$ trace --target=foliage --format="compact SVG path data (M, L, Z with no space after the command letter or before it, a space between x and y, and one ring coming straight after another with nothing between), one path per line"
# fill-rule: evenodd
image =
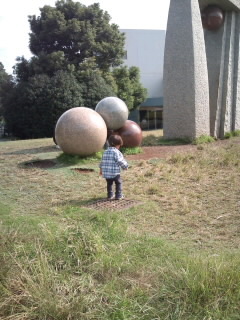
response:
M7 74L7 73L4 68L3 64L0 61L0 122L2 118L3 109L2 108L2 101L7 94L9 89L11 88L12 84L11 80L12 80L11 76Z
M63 52L59 51L48 54L43 54L43 53L38 56L34 56L29 60L27 60L23 57L18 57L17 62L14 68L14 73L18 82L23 81L28 81L32 77L39 74L45 74L50 77L54 76L56 72L61 71L69 71L70 74L75 70L75 66L66 62Z
M115 96L114 88L114 84L113 79L110 83L110 76L106 77L106 72L105 74L98 68L94 58L89 58L80 64L80 70L76 72L76 77L80 84L81 82L82 92L82 97L84 102L84 106L94 109L99 101L108 96Z
M240 136L240 130L236 130L229 132L225 133L224 138L227 139L232 138L230 137L235 137Z
M29 138L51 137L53 134L56 122L61 115L67 110L74 107L78 107L82 105L81 88L73 75L63 71L59 71L51 78L46 75L37 75L30 78L28 82L20 82L13 88L11 94L5 102L4 111L4 117L8 127L14 136L24 139Z
M110 24L110 17L108 13L101 10L98 3L93 4L89 6L82 5L81 3L70 0L61 0L56 2L56 7L46 6L40 9L41 13L39 17L34 16L29 16L29 20L31 29L30 38L30 50L34 55L39 56L42 54L50 54L54 52L63 52L67 63L73 64L77 66L87 58L95 56L98 67L103 70L109 70L110 67L120 65L124 54L124 35L119 31L118 26L114 24Z
M126 66L122 66L122 67L115 68L113 71L113 76L116 82L117 86L117 96L124 101L127 105L129 110L135 109L137 107L146 99L147 95L147 89L143 88L143 87L140 82L140 71L138 67L133 67L127 68Z
M55 7L45 6L40 9L40 16L28 16L31 29L30 38L30 49L34 55L29 61L23 57L18 57L14 70L16 84L9 93L4 105L4 113L9 129L14 136L21 138L31 138L48 137L52 135L54 126L59 116L68 109L80 105L94 109L99 101L108 96L117 96L126 102L129 110L136 108L146 97L146 91L140 83L139 69L135 67L122 67L112 72L112 67L121 65L124 52L124 43L125 37L115 24L110 24L110 17L108 13L101 10L98 3L88 6L69 0L61 0L56 2ZM58 84L57 78L63 78Z
M215 141L214 137L207 135L201 135L201 136L197 138L192 141L192 144L197 145L206 143L210 143Z

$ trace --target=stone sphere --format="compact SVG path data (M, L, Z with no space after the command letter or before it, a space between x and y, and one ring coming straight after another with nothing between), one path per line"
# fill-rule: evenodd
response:
M127 147L129 148L133 147L137 147L141 145L142 139L142 131L140 127L136 122L129 120L127 120L124 125L123 127L118 130L118 134L122 137L123 143L123 147Z
M58 120L55 129L55 136L57 143L64 153L75 155L87 156L99 151L102 149L107 137L107 128L105 123L102 117L95 111L91 109L83 107L77 107L68 110L64 113L61 116Z
M108 129L116 130L117 129L121 128L124 124L128 117L128 110L127 106L124 101L116 97L106 97L99 102L96 107L95 110L97 112L101 115L105 122Z
M201 13L202 23L204 28L210 30L216 30L220 28L223 25L224 21L224 14L223 10L219 7L215 5L210 5L203 9Z

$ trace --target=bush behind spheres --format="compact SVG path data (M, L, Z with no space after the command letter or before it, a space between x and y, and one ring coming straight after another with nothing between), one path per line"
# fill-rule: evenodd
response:
M31 78L31 81L20 83L16 86L8 100L8 108L5 109L4 115L10 132L14 135L22 139L29 138L34 138L51 137L53 134L56 122L63 112L67 110L71 107L77 107L82 105L81 87L72 74L62 71L58 71L55 76L51 78L46 75L37 75Z

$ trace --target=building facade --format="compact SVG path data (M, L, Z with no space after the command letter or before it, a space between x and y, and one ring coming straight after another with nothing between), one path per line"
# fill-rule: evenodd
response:
M148 97L139 107L139 108L130 114L129 118L139 123L142 129L157 129L162 128L163 93L163 70L164 52L165 38L166 30L153 30L131 29L121 29L119 30L125 34L125 47L126 53L124 61L124 65L129 67L136 66L140 69L141 83L148 91Z

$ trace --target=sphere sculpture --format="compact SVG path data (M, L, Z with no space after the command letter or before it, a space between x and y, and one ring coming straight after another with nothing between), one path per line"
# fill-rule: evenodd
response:
M130 148L140 146L140 145L142 141L142 131L140 127L136 122L129 120L127 120L124 125L123 127L118 130L118 134L122 137L123 143L123 147L126 147Z
M107 128L105 123L102 117L95 111L91 109L83 107L78 107L70 109L61 115L57 122L55 130L55 134L56 140L62 151L68 154L75 155L87 156L92 154L102 149L107 137Z
M117 129L121 128L124 124L128 117L128 109L125 103L120 99L116 97L106 97L99 102L96 107L95 110L97 112L101 115L105 122L108 129L116 130Z
M224 22L224 14L223 10L219 7L215 5L208 5L201 13L202 23L204 28L210 30L216 30L220 28L223 24Z

